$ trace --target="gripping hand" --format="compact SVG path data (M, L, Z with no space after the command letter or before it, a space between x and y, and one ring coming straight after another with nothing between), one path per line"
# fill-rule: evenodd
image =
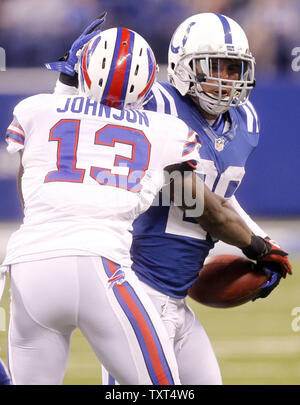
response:
M273 241L266 237L264 240L266 244L266 251L262 256L257 258L257 263L266 264L266 268L270 262L277 265L275 269L284 279L287 274L292 274L292 267L288 259L288 254L284 251Z
M92 22L76 40L72 45L70 50L62 57L60 58L58 62L44 64L48 70L53 70L61 72L69 76L74 76L76 72L75 71L75 67L78 61L77 52L87 43L95 36L101 32L101 26L105 19L107 13L105 12Z
M255 265L266 274L268 278L268 281L262 286L260 291L259 294L251 301L254 301L259 298L265 298L277 287L280 282L281 278L280 271L280 265L274 262L275 263L269 263L266 265L262 262Z
M252 234L251 244L242 249L243 252L249 259L256 260L259 265L259 263L263 264L267 267L269 263L276 263L276 267L275 271L279 273L281 277L285 278L287 274L292 274L292 267L288 259L288 253L284 251L273 241L269 237L263 238Z

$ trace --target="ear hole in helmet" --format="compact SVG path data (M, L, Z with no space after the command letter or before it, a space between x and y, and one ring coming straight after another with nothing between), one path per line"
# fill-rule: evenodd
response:
M135 71L134 75L136 76L138 73L139 69L139 65L137 65Z
M130 92L131 94L134 90L134 85L131 85L129 93Z

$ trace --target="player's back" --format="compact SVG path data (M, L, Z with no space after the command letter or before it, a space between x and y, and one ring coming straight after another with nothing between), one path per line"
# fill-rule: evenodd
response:
M150 205L155 195L163 183L163 168L170 164L187 160L182 154L189 132L188 127L180 120L154 113L130 110L119 110L108 107L84 97L44 94L25 99L14 110L15 119L7 131L11 150L24 148L22 163L24 167L24 174L22 178L22 190L25 203L25 222L10 240L6 262L31 259L39 252L38 256L70 254L76 250L83 253L101 254L113 260L120 261L127 256L131 242L129 233L133 220ZM167 144L172 135L172 145Z

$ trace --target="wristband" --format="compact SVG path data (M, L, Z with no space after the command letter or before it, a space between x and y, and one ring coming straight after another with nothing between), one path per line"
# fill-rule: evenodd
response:
M242 248L242 251L249 259L256 260L264 256L267 250L267 248L266 241L261 237L253 234L251 238L251 242L250 245L249 245L244 248Z

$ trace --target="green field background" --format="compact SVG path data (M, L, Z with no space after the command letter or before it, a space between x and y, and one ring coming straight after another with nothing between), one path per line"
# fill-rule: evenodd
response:
M210 338L218 359L225 385L300 385L300 329L300 322L292 312L297 312L297 306L300 314L300 261L291 259L294 269L294 275L283 280L280 285L267 299L259 300L232 309L218 309L206 307L189 300L190 304L203 324ZM101 372L99 363L80 331L76 331L72 337L70 357L63 385L101 385ZM6 285L5 292L1 305L1 313L5 315L5 319L0 326L0 335L1 357L6 362L7 335L9 316L9 280Z

